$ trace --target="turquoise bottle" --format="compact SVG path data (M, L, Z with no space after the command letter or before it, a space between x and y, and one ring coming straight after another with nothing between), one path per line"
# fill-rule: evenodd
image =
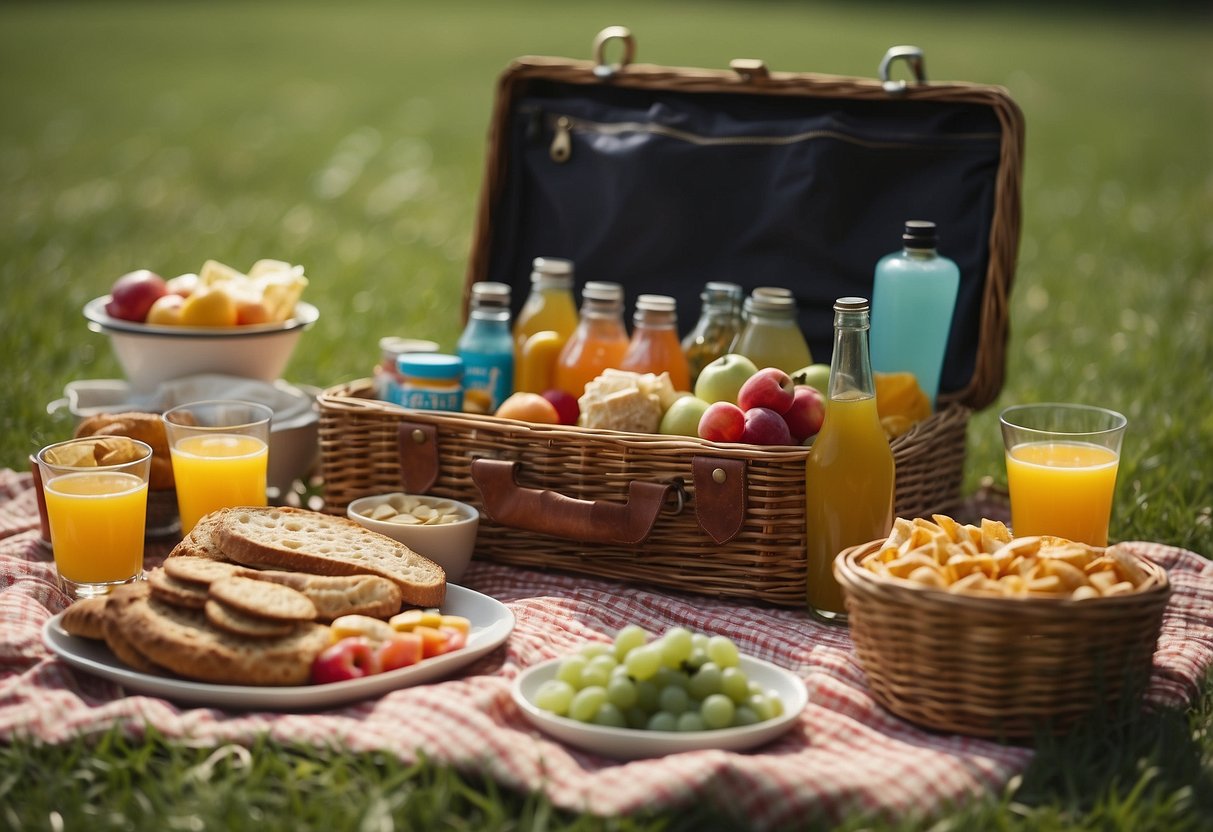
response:
M937 253L937 235L935 222L911 220L905 223L902 250L881 257L875 269L871 316L870 345L872 369L878 372L912 372L934 408L959 288L959 269L954 261Z
M463 392L465 410L491 414L513 392L514 376L514 342L510 327L510 286L497 282L475 282L471 290L471 300L467 325L458 342L457 351L464 364Z

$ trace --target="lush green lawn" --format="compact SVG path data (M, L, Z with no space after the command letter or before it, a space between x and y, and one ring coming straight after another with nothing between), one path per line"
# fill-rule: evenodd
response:
M483 142L495 76L513 56L530 53L585 57L600 27L623 22L637 32L640 60L692 66L725 66L732 57L762 57L773 68L871 76L887 46L910 42L925 48L931 78L1004 84L1025 110L1028 127L1023 233L1003 398L971 423L967 485L1003 474L995 414L1003 403L1050 399L1095 402L1124 411L1131 422L1120 478L1112 536L1164 541L1213 554L1213 141L1213 64L1209 63L1210 17L1001 6L768 3L480 3L9 3L0 9L0 347L7 359L0 371L0 466L23 467L26 454L68 430L44 410L71 379L117 377L117 366L103 337L87 332L79 308L127 270L147 266L168 275L195 270L209 257L243 267L264 256L305 263L322 321L304 337L288 373L290 380L324 386L369 373L381 334L407 334L452 343L483 158ZM951 818L957 827L1119 828L1185 828L1199 794L1213 792L1213 717L1206 702L1189 716L1168 716L1173 741L1151 746L1147 725L1119 737L1110 756L1102 738L1044 751L1021 792ZM0 794L31 786L54 805L54 785L20 775L30 762L19 747L0 766ZM486 805L529 829L545 812L471 785L458 794L489 795ZM150 745L101 755L119 769L154 759L174 771L190 762ZM444 804L453 782L429 771L413 793L430 796L436 816L467 814L469 803ZM387 788L405 776L390 766L361 761L356 776ZM72 760L30 751L53 771L79 772ZM363 816L351 813L315 821L342 827Z

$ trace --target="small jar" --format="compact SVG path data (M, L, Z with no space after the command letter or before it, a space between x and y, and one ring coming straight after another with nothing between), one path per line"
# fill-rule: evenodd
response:
M407 408L458 412L462 410L463 398L462 380L463 376L463 361L459 356L435 353L410 353L398 357L398 367L401 377L401 405Z
M378 341L381 357L380 361L373 369L373 380L377 398L383 401L400 404L402 378L398 368L398 360L400 356L410 353L436 353L440 346L433 341L392 336L385 336Z

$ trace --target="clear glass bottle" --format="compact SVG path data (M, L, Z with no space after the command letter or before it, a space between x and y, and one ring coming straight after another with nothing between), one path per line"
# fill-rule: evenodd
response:
M658 374L666 371L675 390L685 391L690 389L688 364L677 331L676 301L671 296L643 294L637 298L633 319L633 333L627 350L618 368L643 373L649 372Z
M687 357L692 388L703 366L728 352L742 328L741 310L743 298L743 289L733 282L708 282L700 296L702 303L700 317L692 329L682 341L683 349Z
M868 348L869 304L865 298L839 298L835 305L834 342L825 422L815 439L806 462L807 603L810 613L819 619L841 623L846 620L842 591L831 570L835 557L846 548L888 536L893 523L895 474L893 455L878 417Z
M514 360L513 341L510 326L510 286L499 282L475 282L471 288L471 299L467 324L458 341L457 352L463 362L464 409L474 412L491 414L513 391Z
M578 314L573 295L574 267L570 260L538 256L533 262L531 278L532 287L515 321L513 330L514 340L515 366L521 370L527 341L531 336L541 332L555 332L561 347L577 326ZM550 386L553 366L538 368L529 367L518 374L527 380L526 387L518 386L519 390L541 393ZM554 362L558 350L531 351L533 356L542 355Z
M937 254L937 232L935 223L928 221L907 221L905 225L902 250L885 255L878 261L875 271L872 305L871 353L873 369L880 372L911 371L934 408L938 392L960 281L959 269L955 261Z
M590 281L582 288L582 303L579 324L565 344L556 362L554 374L554 386L578 398L583 394L586 385L609 367L619 368L629 345L629 338L624 321L624 289L619 283Z
M762 287L754 289L744 304L745 325L729 351L749 357L758 368L776 367L790 374L813 363L811 353L798 321L796 300L789 290L772 287Z

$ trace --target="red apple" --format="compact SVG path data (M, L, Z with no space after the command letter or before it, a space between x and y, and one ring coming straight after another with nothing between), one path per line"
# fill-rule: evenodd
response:
M719 401L711 404L703 413L698 426L698 433L699 437L707 440L721 442L735 442L740 441L745 428L745 414L737 405L724 401Z
M556 409L559 419L559 423L563 425L576 425L579 417L579 406L578 399L570 393L559 389L549 389L542 393L543 397L553 404Z
M762 369L747 379L738 392L737 404L744 412L759 407L772 410L779 414L786 413L792 404L794 396L794 385L789 375L779 368L769 367Z
M158 275L148 270L139 270L124 275L116 280L111 289L111 297L105 306L106 313L114 318L143 323L154 302L167 293L165 281Z
M771 409L763 407L754 407L744 412L744 418L745 424L742 436L740 441L747 444L766 445L789 445L794 444L787 424L782 415Z
M795 385L794 398L791 408L783 415L792 436L798 444L819 432L825 417L825 397L819 390L809 385Z
M423 657L423 646L421 636L411 632L400 632L392 638L380 643L376 651L376 655L381 671L388 671L417 664Z
M313 683L322 684L360 678L379 672L378 660L373 643L365 637L357 636L342 639L321 652L313 662L311 675Z

